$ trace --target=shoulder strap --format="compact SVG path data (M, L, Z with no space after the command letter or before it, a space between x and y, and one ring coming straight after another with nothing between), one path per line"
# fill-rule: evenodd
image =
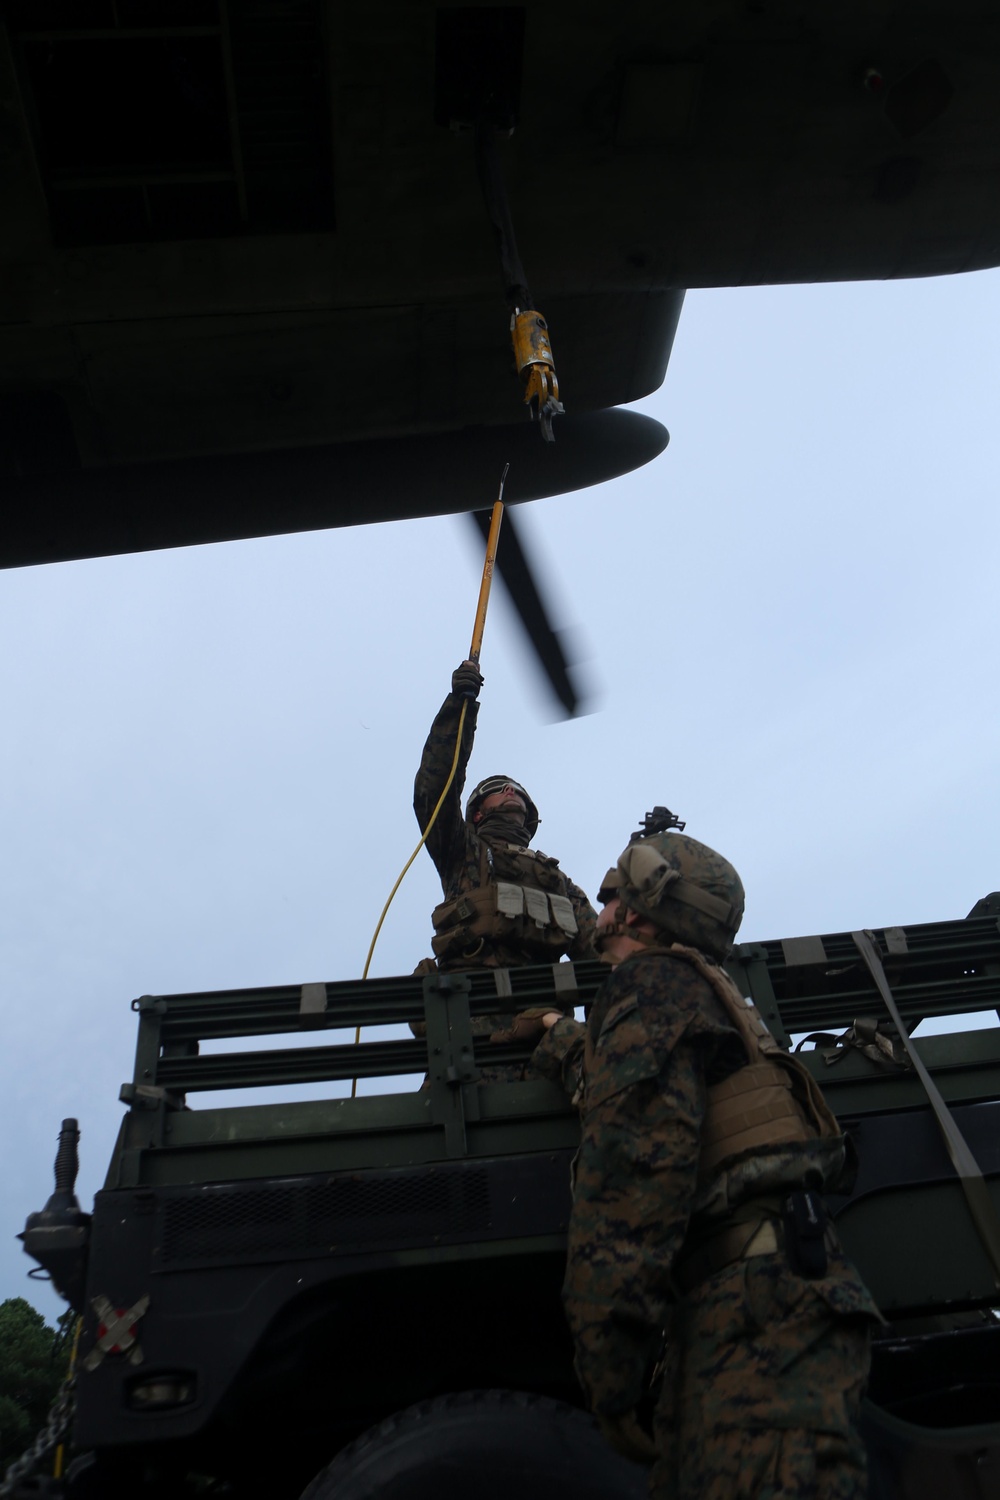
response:
M728 973L709 961L698 949L674 942L668 951L693 965L715 992L742 1038L750 1062L756 1062L760 1053L778 1052L782 1050L771 1035L755 1007L748 1005Z
M693 965L714 990L744 1042L749 1063L755 1064L763 1057L792 1075L795 1091L819 1136L840 1136L842 1132L838 1121L827 1103L820 1087L803 1063L785 1051L769 1032L757 1008L744 998L728 973L709 960L699 950L674 943L669 950Z

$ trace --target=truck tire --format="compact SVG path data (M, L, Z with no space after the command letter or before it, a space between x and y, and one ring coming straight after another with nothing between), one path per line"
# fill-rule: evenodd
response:
M382 1421L355 1440L308 1486L300 1500L446 1500L465 1495L474 1500L554 1500L562 1495L577 1500L644 1500L649 1471L618 1456L603 1439L593 1418L569 1404L523 1392L488 1390L451 1394L413 1406Z

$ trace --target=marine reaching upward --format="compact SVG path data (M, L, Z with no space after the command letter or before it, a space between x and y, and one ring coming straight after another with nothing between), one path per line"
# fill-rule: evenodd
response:
M491 776L473 788L463 816L461 794L474 739L479 704L476 699L483 680L472 661L465 661L453 674L452 689L432 723L414 784L414 812L423 831L446 785L454 757L463 700L467 705L455 778L425 843L441 879L444 900L432 912L434 931L432 945L438 968L449 971L486 967L500 968L595 956L596 914L584 892L561 871L556 859L530 847L540 819L534 803L522 785L504 776ZM475 1034L497 1034L509 1026L509 1016L473 1017ZM524 1076L520 1065L509 1076Z
M615 970L599 989L586 1027L550 1012L534 1065L576 1094L582 1115L564 1293L581 1386L611 1443L652 1465L649 1493L657 1500L858 1500L865 1494L865 1454L857 1423L876 1308L828 1222L821 1193L848 1187L853 1170L847 1143L807 1069L780 1048L720 965L743 918L743 886L729 861L683 834L660 833L633 841L604 880L597 940Z
M423 830L447 781L455 749L463 695L470 695L455 779L426 844L440 877L445 900L431 914L436 934L431 942L441 970L509 966L595 956L596 914L583 891L563 874L556 859L529 847L539 822L537 808L524 788L504 775L490 777L476 785L462 815L460 799L475 733L481 676L472 662L464 662L453 675L452 689L434 720L422 756L414 787L414 811Z

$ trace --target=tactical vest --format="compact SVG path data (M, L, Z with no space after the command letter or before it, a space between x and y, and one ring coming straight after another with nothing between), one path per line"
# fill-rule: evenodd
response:
M569 951L579 929L565 879L556 859L516 844L481 842L479 885L437 906L431 915L435 933L431 943L436 957L447 966L488 964L499 953L506 962L556 962Z
M744 1043L748 1063L709 1089L702 1129L698 1176L700 1206L720 1211L744 1198L780 1186L788 1186L789 1157L803 1164L804 1175L816 1175L823 1187L831 1187L845 1168L846 1140L815 1079L798 1059L786 1053L774 1039L754 1006L745 1000L729 976L697 950L676 943L667 951L693 965L714 991ZM809 1152L782 1153L781 1146L797 1147L809 1143ZM744 1157L721 1173L721 1163Z

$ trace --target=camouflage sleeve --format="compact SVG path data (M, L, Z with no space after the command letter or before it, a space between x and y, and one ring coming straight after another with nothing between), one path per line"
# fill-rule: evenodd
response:
M569 951L569 958L576 960L594 958L598 956L594 943L596 929L597 915L584 891L567 877L567 891L572 904L578 928L578 932Z
M583 1064L586 1029L585 1025L570 1018L566 1018L554 1024L545 1034L537 1046L532 1056L532 1065L544 1076L562 1085L566 1092L575 1100L582 1080Z
M568 1319L574 1336L577 1372L592 1409L601 1415L631 1410L641 1397L662 1336L670 1300L669 1270L685 1235L697 1179L698 1133L705 1106L706 1087L696 1044L687 1043L678 1048L661 1074L635 1081L587 1108L578 1160L564 1294ZM623 1022L633 1047L638 1040L636 1016ZM593 1078L588 1074L588 1102Z
M644 958L639 968L623 964L603 986L589 1024L599 1030L587 1068L581 1146L578 1157L564 1296L576 1349L577 1371L593 1411L611 1415L632 1409L642 1394L647 1374L658 1353L671 1296L670 1270L686 1232L696 1186L700 1132L707 1096L706 1077L718 1040L729 1040L726 1026L719 1026L710 1006L702 1008L708 986L696 975L679 973L677 961Z
M478 702L450 693L434 719L424 747L414 785L414 810L421 832L425 829L447 781L454 756L463 702L467 705L461 748L454 780L426 844L447 892L452 866L464 858L466 832L461 803L467 765L472 751L479 706Z

